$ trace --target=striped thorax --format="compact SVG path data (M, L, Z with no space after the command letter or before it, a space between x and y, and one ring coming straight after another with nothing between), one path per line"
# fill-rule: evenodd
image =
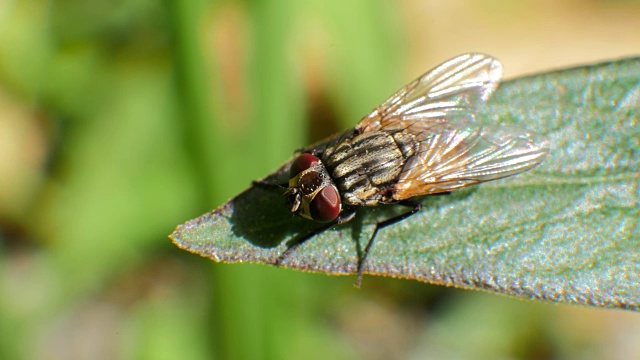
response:
M414 154L418 146L413 135L401 132L391 134L382 131L364 133L352 132L351 136L339 138L329 143L322 156L323 161L327 168L341 195L344 204L350 206L375 206L381 203L389 203L393 201L393 186L401 173L407 160Z

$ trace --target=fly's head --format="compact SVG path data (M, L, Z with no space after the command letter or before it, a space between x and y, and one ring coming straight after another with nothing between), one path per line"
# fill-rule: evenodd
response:
M308 219L320 222L329 222L335 220L339 215L341 211L341 201L340 196L336 187L322 162L315 156L311 154L302 154L291 163L290 174L289 187L285 195L292 207L291 211L296 212L301 216Z

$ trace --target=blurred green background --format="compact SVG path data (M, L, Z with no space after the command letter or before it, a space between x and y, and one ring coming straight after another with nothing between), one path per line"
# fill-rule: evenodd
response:
M487 294L437 287L415 282L365 277L363 290L353 289L354 278L306 274L264 266L217 264L175 248L167 238L176 225L216 207L287 160L295 149L352 125L394 91L434 65L461 53L480 50L502 59L507 77L640 53L640 2L636 1L295 1L17 0L0 0L0 359L602 359L640 359L640 316L631 313L534 303Z

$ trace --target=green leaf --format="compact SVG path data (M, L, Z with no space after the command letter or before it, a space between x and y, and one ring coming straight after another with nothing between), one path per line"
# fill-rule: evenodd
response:
M452 196L424 197L422 212L379 232L365 266L365 274L412 279L435 284L488 291L529 299L640 311L640 124L640 57L521 78L503 83L477 120L480 125L501 125L534 131L550 140L551 152L541 166L521 175L457 191ZM291 214L279 193L251 187L218 209L179 226L170 237L178 247L221 262L250 262L274 264L286 246L319 225ZM358 260L376 222L407 210L397 206L362 208L354 221L322 233L304 243L280 263L281 267L337 275L355 274ZM285 165L270 180L282 175Z

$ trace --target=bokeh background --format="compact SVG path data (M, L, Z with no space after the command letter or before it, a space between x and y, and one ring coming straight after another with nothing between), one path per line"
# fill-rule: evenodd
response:
M363 290L353 289L354 278L301 273L264 266L218 264L174 248L167 237L176 225L216 207L288 159L294 150L341 129L350 127L395 90L443 60L468 51L489 52L502 60L507 77L640 54L640 1L381 1L259 0L183 1L131 0L0 0L0 359L640 359L640 315L633 313L534 303L489 294L438 287L415 282L365 277Z

